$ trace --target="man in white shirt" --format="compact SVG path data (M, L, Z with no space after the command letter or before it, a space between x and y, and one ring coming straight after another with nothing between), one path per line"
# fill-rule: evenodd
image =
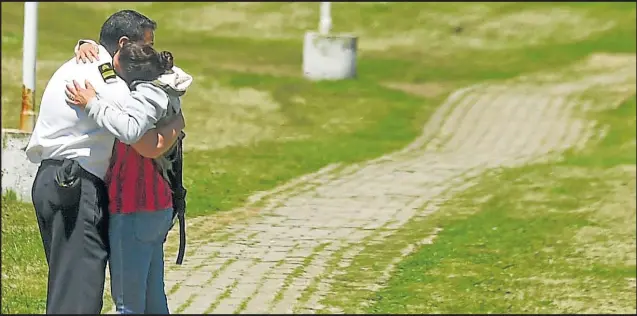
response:
M127 109L129 124L108 125L100 126L83 111L66 104L65 86L75 80L81 83L89 79L103 96L115 99L129 97L130 92L127 86L113 71L112 57L122 45L129 41L152 44L156 23L139 13L131 10L124 10L115 13L108 18L101 28L100 41L104 51L96 63L79 63L73 58L60 67L53 75L44 91L36 124L26 151L29 160L40 165L33 184L32 196L49 269L46 314L97 314L101 313L106 263L109 255L107 195L104 179L109 163L115 138L132 145L143 155L156 156L167 149L174 143L184 126L182 116L157 129L153 128L146 108Z

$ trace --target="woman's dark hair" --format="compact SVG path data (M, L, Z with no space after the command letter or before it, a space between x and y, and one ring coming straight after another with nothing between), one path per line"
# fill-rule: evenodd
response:
M122 76L127 82L131 83L138 80L151 81L156 79L168 70L172 69L174 63L172 54L167 51L158 52L150 45L128 42L119 50L119 64L123 73Z

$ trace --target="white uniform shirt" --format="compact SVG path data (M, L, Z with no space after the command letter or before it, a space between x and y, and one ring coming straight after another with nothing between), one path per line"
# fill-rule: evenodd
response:
M99 46L99 61L85 64L76 62L74 57L57 70L48 83L44 91L37 120L29 143L26 149L26 155L31 162L38 163L45 159L74 159L87 171L103 179L108 167L115 137L128 144L136 143L157 121L157 105L142 101L143 107L135 106L141 102L131 102L130 90L124 81L118 77L109 84L104 81L98 67L105 63L112 63L112 58L103 47ZM92 83L100 98L107 98L122 108L126 105L126 114L120 115L114 112L114 115L104 114L109 108L87 106L86 112L76 107L66 104L65 86L75 80L83 86L86 79ZM168 102L167 98L163 107L165 111ZM162 96L166 96L160 89L152 87L160 91ZM131 103L135 104L128 108Z

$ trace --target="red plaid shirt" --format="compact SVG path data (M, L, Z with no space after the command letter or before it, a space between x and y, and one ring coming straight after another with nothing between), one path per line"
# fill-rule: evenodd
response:
M153 162L153 159L141 156L137 151L130 146L116 140L114 146L111 164L107 172L105 180L108 188L109 202L109 210L111 214L156 211L164 210L172 207L172 195L170 187L167 181L162 177L161 172Z

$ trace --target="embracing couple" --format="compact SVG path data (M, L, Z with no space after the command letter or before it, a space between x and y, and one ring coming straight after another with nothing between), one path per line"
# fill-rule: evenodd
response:
M80 41L75 49L76 57L66 62L54 73L43 93L39 115L26 151L29 161L40 164L32 188L32 198L48 265L47 314L97 314L101 312L107 260L111 276L111 294L118 313L169 314L164 284L164 259L163 244L177 214L184 209L185 190L181 184L181 141L185 124L181 109L180 98L192 82L192 77L173 65L173 55L168 52L158 52L153 47L156 22L135 11L123 10L112 14L102 26L98 44L92 41Z

